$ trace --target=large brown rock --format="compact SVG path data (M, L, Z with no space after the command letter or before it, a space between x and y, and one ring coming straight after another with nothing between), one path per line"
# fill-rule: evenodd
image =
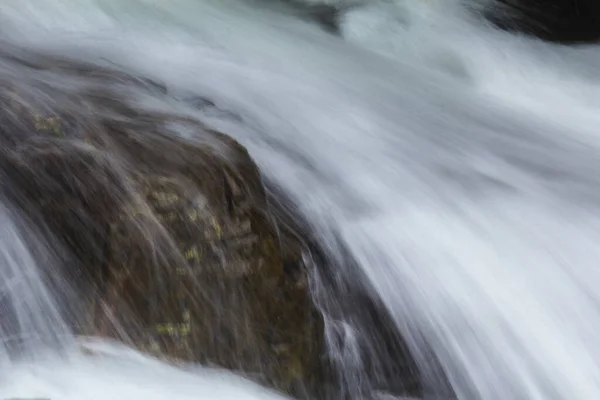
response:
M3 194L65 252L57 252L65 267L61 274L75 289L77 301L68 305L72 324L81 334L110 336L173 361L194 361L242 372L261 382L300 397L317 396L326 384L327 368L323 360L323 324L309 297L308 266L302 259L308 250L272 216L258 169L243 147L227 136L208 130L197 122L175 115L161 115L131 107L109 88L121 78L98 70L92 78L106 81L106 91L86 87L61 93L49 87L19 87L0 81L0 138L3 144L0 166ZM38 103L40 89L54 102ZM176 132L193 132L193 139L179 139ZM84 65L74 73L92 76ZM56 271L47 271L50 282L57 277Z
M424 391L419 371L394 323L342 246L333 253L325 251L290 199L270 184L267 198L260 173L244 148L227 136L211 130L189 116L157 111L150 106L165 98L166 87L110 69L23 52L0 45L0 201L9 202L25 217L29 230L36 227L48 246L35 257L48 267L44 274L72 328L80 334L112 337L173 362L195 362L230 369L300 398L333 399L377 398L376 392L420 397ZM194 98L194 107L216 107L208 100ZM327 319L326 338L322 313ZM312 257L320 268L313 269ZM314 290L309 293L309 276Z

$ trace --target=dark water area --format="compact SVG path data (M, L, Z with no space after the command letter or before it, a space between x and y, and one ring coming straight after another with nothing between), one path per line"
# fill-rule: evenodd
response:
M566 44L574 44L597 43L600 39L600 3L592 0L498 0L486 14L487 18L501 28L524 33L546 40Z

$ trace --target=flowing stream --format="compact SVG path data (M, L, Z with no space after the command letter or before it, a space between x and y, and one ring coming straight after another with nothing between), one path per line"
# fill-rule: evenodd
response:
M373 292L385 305L416 359L429 397L440 393L437 369L441 368L457 398L464 400L597 400L600 396L600 246L600 138L600 46L563 47L495 30L478 15L485 2L446 0L328 1L349 6L340 16L340 36L333 35L281 3L259 0L4 0L0 5L0 43L9 52L17 48L104 65L164 83L166 95L137 99L144 107L189 115L235 137L246 146L267 178L295 203L333 258L339 242L346 248ZM49 252L7 208L0 212L0 298L14 305L12 311L0 307L0 319L19 325L28 345L40 349L23 359L11 359L11 331L0 324L5 343L0 349L0 398L24 397L58 400L127 399L242 399L278 397L230 374L207 369L181 371L111 343L90 342L92 356L68 350L74 341L57 314L55 302L37 276L39 253ZM191 96L211 99L221 112L193 109L185 99ZM28 77L0 63L0 71L23 81L49 79L43 75ZM351 280L354 272L340 265L339 274ZM68 349L59 356L52 351L56 343ZM431 350L438 361L434 367L428 358ZM49 85L70 85L48 80Z

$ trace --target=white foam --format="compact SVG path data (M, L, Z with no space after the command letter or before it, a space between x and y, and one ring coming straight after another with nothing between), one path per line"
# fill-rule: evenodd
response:
M48 357L44 362L28 363L18 363L0 377L0 392L3 398L30 398L60 400L160 400L169 399L186 400L199 399L238 400L269 399L276 400L285 398L248 381L225 371L206 369L186 369L173 367L112 342L87 339L82 345L87 354L73 352L67 357Z

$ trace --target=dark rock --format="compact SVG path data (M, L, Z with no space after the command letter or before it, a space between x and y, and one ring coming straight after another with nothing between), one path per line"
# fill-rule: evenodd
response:
M63 271L46 270L47 279L62 301L65 316L78 333L112 337L173 362L193 362L224 367L301 398L334 399L373 398L378 391L399 395L422 395L419 371L394 323L349 257L333 258L326 254L291 202L272 185L266 184L245 149L232 139L187 117L146 110L135 102L137 90L146 95L163 92L160 85L99 67L23 54L2 59L28 78L0 73L0 194L41 231L63 266ZM346 324L356 334L353 341L331 328L325 335L323 314L333 324ZM356 349L362 363L353 364L337 353ZM75 294L65 292L63 278L75 288ZM193 133L193 140L180 138L177 132ZM39 71L49 75L43 81L34 79ZM200 106L215 106L208 98ZM62 85L65 79L81 85ZM338 274L341 268L353 273Z
M266 185L273 213L283 226L294 227L289 230L295 232L300 241L311 250L310 254L317 268L312 270L313 286L312 291L313 299L324 316L327 324L327 341L332 369L338 387L334 398L345 399L377 399L385 392L389 398L422 398L425 390L418 367L394 320L377 297L373 289L340 241L335 244L336 257L323 251L310 226L305 223L293 201L280 191L275 184L267 181ZM444 398L456 398L441 368L436 368L440 371L435 390L443 392ZM429 367L439 365L432 354Z
M503 29L520 32L550 41L568 44L581 43L592 43L600 41L600 2L593 0L495 0L485 13L486 18Z
M244 148L230 138L185 117L148 112L133 105L118 89L127 77L90 66L35 59L19 65L35 73L40 64L60 75L86 78L86 84L66 91L44 85L16 85L15 80L0 76L0 139L2 143L0 170L2 194L66 254L58 252L64 262L63 276L76 287L78 302L63 304L73 326L82 334L112 336L138 348L174 361L190 361L223 367L251 376L260 382L302 398L323 397L322 388L326 387L327 366L323 359L323 320L311 301L308 284L309 267L302 258L309 251L271 213L259 171ZM161 86L130 79L131 85L150 92ZM195 132L195 140L181 140L175 133L180 128ZM48 280L57 279L57 271L48 270ZM40 104L40 99L54 99Z

